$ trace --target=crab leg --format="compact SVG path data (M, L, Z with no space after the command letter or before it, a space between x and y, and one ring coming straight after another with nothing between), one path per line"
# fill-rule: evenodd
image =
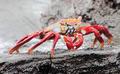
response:
M110 45L112 41L113 37L111 33L110 33L106 27L103 28L105 29L101 32L108 38L108 45Z
M84 27L80 27L80 29L83 35L87 35L91 33L94 33L95 36L100 43L101 46L99 47L103 48L104 46L104 41L102 37L101 36L101 35L98 30L94 28L91 26L86 26Z
M91 44L91 48L95 48L94 47L97 41L97 38L95 38L92 45Z
M28 38L28 35L25 36L21 38L21 39L16 42L16 45L21 42L27 38ZM16 50L17 53L19 53L19 50Z
M36 32L38 33L28 36L27 36L23 38L19 41L18 41L14 47L9 50L9 54L11 54L15 51L17 51L17 53L19 53L18 49L23 45L32 39L40 35L41 33L42 35L42 31L40 32Z
M29 36L41 34L41 30L40 32L35 32L30 34L23 37L19 40L15 43L17 44L23 41L29 37Z
M56 32L55 37L53 42L53 46L51 50L51 57L54 57L54 49L58 40L60 37L61 36L57 33Z
M26 39L27 37L28 39L28 35L25 36L16 42L16 44L17 44Z
M93 25L93 27L97 29L101 34L103 33L108 39L108 45L110 45L112 41L113 37L111 33L109 32L107 27L100 25Z
M44 42L50 39L50 38L55 36L52 49L51 50L51 54L52 58L54 54L54 49L57 42L60 36L58 35L60 34L56 34L52 32L48 32L44 38L39 41L41 42L39 42L28 49L28 53L31 54L32 54L32 52L33 50Z

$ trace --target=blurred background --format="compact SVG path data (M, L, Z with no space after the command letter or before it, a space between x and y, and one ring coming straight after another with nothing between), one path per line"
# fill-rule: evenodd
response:
M43 24L40 23L41 12L42 14L50 5L50 1L48 0L0 0L0 38L5 41L9 40L14 39L14 40L20 37L33 31L35 31L39 29L40 29Z
M116 28L114 29L120 32L119 28L120 18L120 0L0 0L0 36L1 40L7 41L8 40L14 39L15 40L22 36L31 32L36 31L49 24L51 19L53 19L56 21L62 18L75 17L86 14L99 23L113 26Z

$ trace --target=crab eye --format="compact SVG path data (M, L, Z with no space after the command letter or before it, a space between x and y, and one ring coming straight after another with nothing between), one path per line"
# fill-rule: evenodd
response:
M66 24L67 26L71 26L67 23Z

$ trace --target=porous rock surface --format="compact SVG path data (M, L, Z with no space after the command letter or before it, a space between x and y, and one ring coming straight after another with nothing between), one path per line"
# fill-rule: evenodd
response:
M85 73L90 74L110 74L108 73L115 74L119 74L120 70L120 53L117 54L119 55L113 54L93 54L95 53L91 54L78 55L70 56L65 57L67 58L62 57L64 58L58 58L52 59L52 62L50 59L38 58L33 58L25 60L23 60L15 62L4 62L0 63L0 73L3 74L81 74Z

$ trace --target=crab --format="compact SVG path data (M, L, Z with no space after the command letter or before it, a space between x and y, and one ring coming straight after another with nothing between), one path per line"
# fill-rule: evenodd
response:
M26 43L33 39L33 38L40 37L40 41L34 45L29 48L28 49L28 54L32 54L32 51L40 45L46 41L49 40L53 39L53 45L50 52L52 57L54 57L54 52L56 44L60 38L63 38L63 40L65 43L68 49L72 51L72 50L76 50L77 49L82 45L84 40L84 36L89 34L94 33L95 37L95 38L92 45L90 46L93 48L98 40L100 43L100 47L103 48L104 46L104 41L102 37L101 38L101 34L104 34L108 39L108 44L111 44L113 36L112 35L109 31L107 27L102 25L97 24L97 23L93 25L92 25L89 23L81 22L82 18L81 16L77 18L70 18L62 19L55 23L46 27L41 30L27 35L23 37L19 40L16 42L14 47L10 48L9 53L10 54L11 54L16 51L18 54L19 52L19 48Z

